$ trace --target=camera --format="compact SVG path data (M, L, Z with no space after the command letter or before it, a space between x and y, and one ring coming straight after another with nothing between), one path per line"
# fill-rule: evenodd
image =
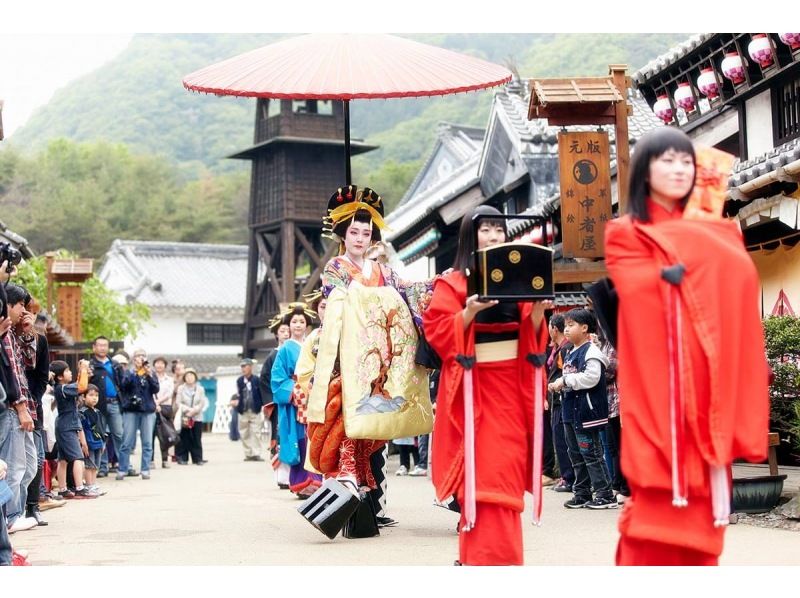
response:
M136 395L130 397L128 404L128 409L137 411L142 408L142 399Z
M22 256L21 252L14 248L7 242L0 242L0 263L7 261L6 271L10 273L16 265L17 265L21 262Z

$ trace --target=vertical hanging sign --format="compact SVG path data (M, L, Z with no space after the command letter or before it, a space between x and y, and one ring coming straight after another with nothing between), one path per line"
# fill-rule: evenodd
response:
M562 132L558 134L563 255L568 258L598 258L604 256L604 229L612 214L610 174L610 155L608 134L603 131L589 132Z

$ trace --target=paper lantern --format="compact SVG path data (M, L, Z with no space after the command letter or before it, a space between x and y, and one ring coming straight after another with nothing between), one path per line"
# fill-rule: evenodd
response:
M771 66L774 62L772 50L770 41L765 34L755 34L748 46L748 53L753 60L759 63L762 69Z
M701 93L702 93L710 99L713 99L719 96L719 84L713 69L711 68L703 68L697 80L697 87Z
M687 112L692 112L695 108L695 101L690 84L686 82L681 82L678 86L674 94L675 104L682 108Z
M652 108L657 117L661 119L665 124L669 124L673 120L674 112L669 99L667 95L660 95Z
M779 36L782 42L790 46L793 51L799 49L800 49L800 33L780 33Z
M721 64L722 74L736 85L745 82L745 69L742 59L737 52L727 53Z

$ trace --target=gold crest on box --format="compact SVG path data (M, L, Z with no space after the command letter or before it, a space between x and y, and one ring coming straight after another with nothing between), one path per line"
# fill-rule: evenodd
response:
M470 273L468 280L468 295L478 294L480 300L519 301L554 299L553 266L553 250L543 246L526 243L503 243L479 250L475 252L475 271Z

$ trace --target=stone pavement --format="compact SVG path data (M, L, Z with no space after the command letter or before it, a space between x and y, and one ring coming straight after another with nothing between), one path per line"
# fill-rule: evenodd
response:
M360 540L326 539L294 510L301 501L278 489L266 463L243 462L241 446L222 435L205 434L203 439L208 463L202 467L172 465L169 470L154 469L150 481L130 477L119 483L108 477L101 481L109 494L94 500L70 501L66 506L44 513L51 525L12 535L14 547L28 549L33 565L290 565L301 564L334 565L451 565L457 556L456 514L433 506L433 490L428 478L394 477L398 457L391 458L388 485L389 515L401 522L398 527L383 530L380 537ZM530 509L524 515L525 562L529 565L613 565L618 511L567 510L560 505L567 496L545 489L544 524L539 529L530 524ZM729 527L722 565L800 565L800 537L797 533L738 525Z

